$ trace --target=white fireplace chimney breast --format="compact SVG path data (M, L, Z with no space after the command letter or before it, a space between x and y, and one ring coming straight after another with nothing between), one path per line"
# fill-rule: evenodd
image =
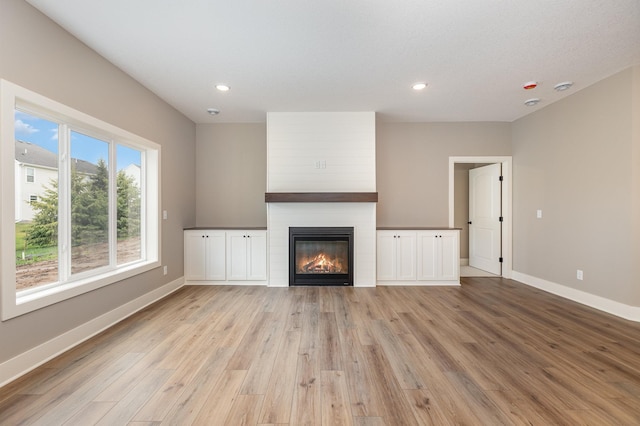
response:
M375 112L269 112L267 116L267 192L376 192L375 149Z
M376 192L375 143L375 112L314 112L296 113L274 112L267 114L267 192ZM268 203L269 261L269 286L289 286L289 227L345 226L354 228L354 287L376 286L376 202L301 203L297 202Z

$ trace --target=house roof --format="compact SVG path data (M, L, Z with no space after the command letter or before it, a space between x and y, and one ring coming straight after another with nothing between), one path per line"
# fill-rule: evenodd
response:
M58 155L38 145L16 139L15 144L15 160L23 164L58 169ZM94 164L84 160L72 158L72 161L75 165L77 171L86 174L96 174L97 170L97 166Z

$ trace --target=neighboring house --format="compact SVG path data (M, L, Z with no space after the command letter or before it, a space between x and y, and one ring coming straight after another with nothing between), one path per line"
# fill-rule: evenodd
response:
M32 221L34 214L32 203L40 199L47 189L52 187L52 183L58 180L58 155L38 145L16 139L15 144L15 222ZM96 174L96 165L86 161L72 158L78 172L87 175Z
M137 188L141 188L140 182L141 178L141 167L138 165L131 163L133 164L130 164L126 167L122 169L123 172L130 178L131 178L137 187Z

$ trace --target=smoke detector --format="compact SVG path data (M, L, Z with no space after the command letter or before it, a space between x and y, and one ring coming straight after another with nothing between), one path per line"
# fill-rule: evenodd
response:
M568 81L560 83L559 83L554 86L554 89L557 91L564 91L572 87L573 83L574 82Z
M523 84L523 89L526 90L531 90L536 88L538 84L536 81L531 81Z
M540 101L540 99L538 98L532 98L527 100L523 103L527 106L533 106L537 105Z
M218 109L210 108L208 109L207 110L208 114L209 114L213 116L217 115L221 112Z

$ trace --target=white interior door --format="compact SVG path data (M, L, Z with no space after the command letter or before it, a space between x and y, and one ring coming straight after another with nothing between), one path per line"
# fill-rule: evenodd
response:
M497 163L469 170L469 265L476 268L490 272L501 276L501 265L500 261L501 253L501 183L500 179L501 173L501 164Z

